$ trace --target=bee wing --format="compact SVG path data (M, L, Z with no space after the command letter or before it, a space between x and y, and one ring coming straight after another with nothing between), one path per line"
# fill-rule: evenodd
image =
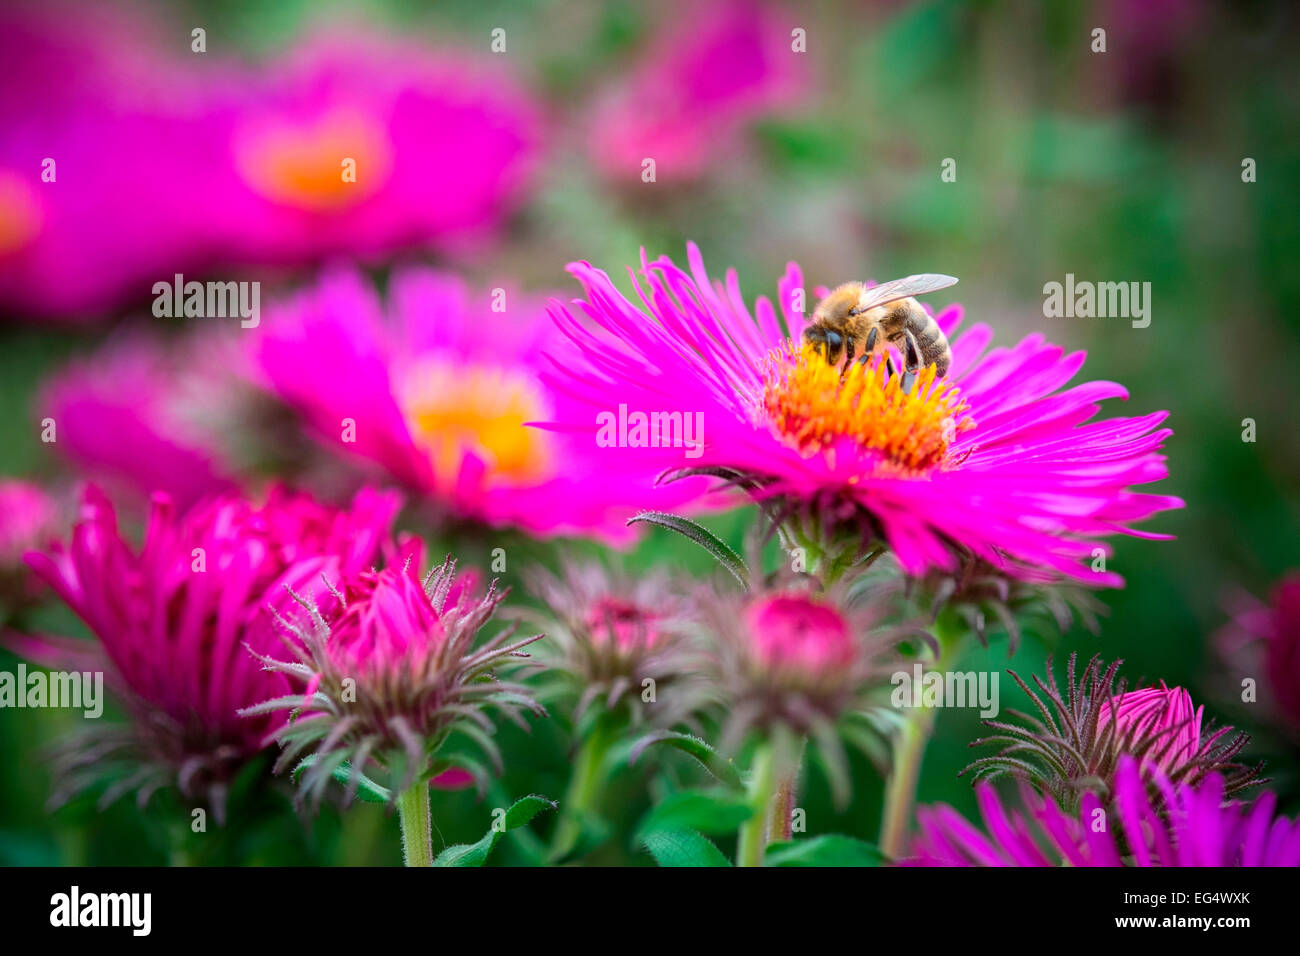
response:
M918 274L883 283L863 291L855 312L861 312L903 298L920 295L946 288L955 284L959 281L956 277L940 274Z

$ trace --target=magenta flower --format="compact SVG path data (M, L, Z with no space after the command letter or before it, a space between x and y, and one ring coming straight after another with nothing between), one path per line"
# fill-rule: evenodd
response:
M493 727L485 712L492 707L528 729L518 710L544 713L524 685L500 678L503 668L528 656L521 651L543 635L512 640L518 625L509 626L476 647L476 640L506 596L493 585L482 595L470 580L455 577L455 562L449 558L422 581L417 574L419 547L410 550L398 566L343 576L336 585L328 574L313 596L292 592L306 614L278 615L292 660L284 661L250 647L269 671L286 676L295 689L243 709L249 718L293 710L294 718L273 733L284 748L276 767L283 770L309 754L302 780L303 794L319 802L330 779L346 763L349 770L348 800L357 792L363 774L382 774L397 795L430 776L446 775L449 763L479 778L478 762L439 753L455 733L485 752L500 772L501 755L489 736Z
M211 194L195 184L216 181L221 165L220 151L209 148L193 118L200 113L199 86L178 66L183 47L151 18L103 5L53 3L20 5L0 13L0 62L5 62L6 82L0 105L0 310L19 316L81 317L135 296L143 300L160 273L197 264L209 253L205 212Z
M362 27L331 29L308 39L238 94L228 113L229 202L225 211L227 249L240 257L269 262L301 262L336 253L367 257L411 245L463 246L488 237L521 199L537 160L540 131L539 109L522 90L487 62L456 53L436 51Z
M1197 756L1202 738L1203 707L1194 707L1189 693L1181 688L1168 688L1162 680L1160 688L1150 687L1127 692L1113 698L1111 706L1100 708L1098 731L1104 734L1108 725L1114 723L1114 733L1122 738L1131 735L1136 738L1153 736L1161 740L1156 752L1146 758L1165 774L1170 775Z
M58 536L61 519L60 508L53 497L38 485L18 480L0 480L0 620L5 612L21 608L36 600L40 592L40 584L34 580L23 562L26 551L46 547Z
M1001 753L974 761L963 773L974 771L976 778L1007 774L1020 777L1052 796L1060 806L1073 812L1083 794L1094 794L1107 804L1117 791L1117 771L1127 757L1137 759L1142 773L1167 779L1176 786L1197 786L1213 773L1228 796L1261 783L1262 764L1251 768L1235 760L1251 738L1228 727L1203 726L1203 708L1194 708L1190 695L1182 688L1141 688L1127 692L1125 681L1116 679L1121 660L1107 667L1095 656L1076 677L1076 655L1070 655L1064 695L1058 687L1049 658L1047 681L1034 675L1035 692L1013 671L1008 672L1033 703L1036 715L1007 709L1014 721L984 720L995 733L974 743L1001 745Z
M570 341L546 379L578 400L568 415L555 415L556 426L578 434L597 432L600 413L626 406L628 416L678 410L703 416L705 436L697 457L685 461L680 446L609 448L611 463L676 474L720 473L743 486L809 548L862 553L879 541L888 544L907 573L954 569L970 556L1010 576L1040 580L1062 575L1096 585L1119 585L1121 577L1082 566L1109 534L1164 537L1133 529L1133 523L1182 504L1181 499L1131 490L1166 476L1164 460L1156 451L1170 432L1158 427L1166 413L1092 421L1103 399L1128 395L1117 383L1090 382L1061 391L1085 360L1032 335L1013 347L985 351L994 333L983 324L958 333L962 310L953 305L935 317L952 342L953 362L946 378L936 378L933 365L923 370L910 392L880 364L854 364L844 376L813 351L795 346L806 323L799 310L803 277L792 263L780 284L780 313L761 297L750 314L733 271L724 283L711 281L693 244L688 273L663 257L633 275L637 300L625 299L605 273L582 261L569 266L587 293L574 310L555 303L551 313Z
M1160 798L1153 800L1147 789L1147 775L1140 771L1135 757L1125 757L1117 768L1115 797L1106 808L1095 794L1086 794L1077 815L1063 812L1052 799L1022 787L1022 810L1008 809L988 782L978 784L976 790L986 832L981 831L946 804L918 809L920 832L905 864L927 866L1300 866L1300 824L1290 818L1275 816L1276 798L1266 791L1250 805L1225 801L1224 780L1214 773L1196 785L1175 786L1157 772L1155 784ZM1104 814L1106 827L1096 826Z
M1300 740L1300 572L1292 571L1277 584L1267 604L1245 594L1238 596L1233 619L1214 639L1222 659L1237 677L1262 677L1259 700L1274 725L1293 738ZM1240 683L1233 681L1234 690L1240 690Z
M656 175L675 180L695 178L740 145L745 128L760 117L797 103L806 86L805 55L792 49L792 23L780 18L774 9L752 0L726 0L666 18L670 25L658 33L625 78L595 105L589 150L598 168L611 178L638 182L644 158L655 159Z
M139 334L113 341L92 356L76 359L48 380L32 407L38 419L52 419L56 430L53 448L81 473L112 489L116 498L126 494L145 502L155 492L164 492L181 511L207 496L234 490L236 467L222 447L214 424L239 395L241 355L233 340L213 334L199 334L177 346Z
M287 587L304 589L323 574L335 577L368 567L388 545L390 525L400 504L394 495L363 490L348 509L336 510L297 493L275 488L260 506L231 495L216 497L180 514L164 496L156 496L140 549L134 547L119 533L114 507L93 487L87 490L82 514L68 545L27 556L31 567L89 627L97 642L39 636L14 636L10 646L44 666L103 670L133 719L130 728L107 727L88 733L62 756L57 769L63 778L54 799L58 803L113 771L121 771L104 792L101 805L136 789L142 806L160 786L176 785L186 797L204 796L220 816L229 782L283 722L277 715L245 720L236 711L289 690L284 676L262 670L244 647L266 652L277 644L268 607L284 607Z
M876 761L881 753L890 674L901 668L900 642L916 635L911 630L884 626L879 606L846 601L842 587L825 594L813 594L792 584L776 583L771 590L740 597L718 596L704 602L702 617L713 651L707 672L714 683L723 708L719 750L734 755L749 738L756 737L771 746L778 779L797 770L802 739L811 738L818 747L837 802L846 803L852 789L842 734Z
M702 688L697 676L703 662L693 635L692 604L686 583L660 571L636 575L613 571L601 564L565 562L557 575L539 567L526 573L530 591L546 606L545 625L549 638L544 648L549 673L564 674L579 692L573 715L580 720L593 702L600 701L606 711L625 703L633 720L648 719L662 726L674 725L702 703Z
M387 314L377 295L355 273L334 273L301 297L272 311L264 318L258 360L271 389L302 416L325 446L406 486L445 513L494 526L513 525L536 537L584 533L615 542L628 542L634 534L624 524L652 483L643 470L630 473L597 444L524 426L531 422L577 413L580 406L564 393L539 383L543 349L555 336L541 306L508 291L472 293L460 279L426 270L412 270L393 277ZM504 311L493 311L493 302L504 303Z

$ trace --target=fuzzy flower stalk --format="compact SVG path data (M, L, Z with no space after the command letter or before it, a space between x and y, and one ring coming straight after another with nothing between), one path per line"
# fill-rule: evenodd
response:
M704 610L705 623L714 641L710 672L719 687L724 709L718 750L731 755L752 744L746 787L755 814L739 830L737 865L760 866L768 842L789 840L799 768L808 742L819 751L836 803L846 805L852 789L846 740L879 765L883 759L882 735L887 725L888 676L903 660L897 647L909 634L881 626L874 606L841 603L839 593L821 594L793 585L775 587L743 597L719 597Z
M483 643L478 638L505 597L494 582L481 594L472 579L456 575L456 563L450 556L421 580L417 574L418 549L411 549L401 566L362 572L335 584L326 579L321 594L290 593L304 611L293 619L277 613L289 661L257 653L266 668L303 687L301 691L274 698L240 711L249 718L288 710L291 719L272 736L283 747L276 772L292 766L301 771L301 797L319 803L331 779L346 780L345 800L350 801L362 786L377 789L371 775L379 777L399 811L407 865L429 865L432 861L429 785L432 778L456 765L480 780L485 771L475 758L454 752L450 741L462 739L485 754L499 773L502 765L487 712L491 708L528 730L520 711L545 714L526 686L497 676L507 665L525 663L524 648L541 638L541 634L515 639L518 624L510 625Z
M1078 811L1084 796L1090 794L1108 806L1118 791L1117 771L1127 758L1136 760L1140 775L1149 780L1158 776L1174 786L1197 786L1214 774L1226 798L1261 782L1262 765L1250 767L1235 760L1250 739L1248 735L1205 723L1203 707L1195 707L1187 690L1162 685L1131 690L1117 675L1121 660L1106 666L1096 656L1078 673L1076 655L1070 655L1065 692L1060 690L1049 663L1047 680L1035 676L1033 689L1016 672L1009 673L1033 703L1036 715L1008 709L1011 720L984 720L994 733L971 745L1000 744L1001 752L974 761L963 773L972 772L977 779L1007 774L1022 778L1068 812Z
M709 698L708 683L701 678L702 654L693 638L692 601L685 583L660 571L637 576L614 570L601 563L566 561L558 574L539 568L527 575L529 590L547 606L546 629L550 638L543 647L547 673L555 679L540 695L545 700L564 699L572 710L577 747L570 784L553 843L552 858L559 860L593 843L584 837L601 832L595 817L611 770L609 758L615 746L633 728L670 728L687 719Z

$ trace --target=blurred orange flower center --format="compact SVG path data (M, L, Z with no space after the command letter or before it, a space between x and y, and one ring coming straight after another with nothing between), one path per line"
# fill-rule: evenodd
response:
M42 220L40 205L31 186L16 174L0 169L0 255L21 249L39 232Z
M416 441L428 450L438 476L455 477L466 455L472 453L486 460L489 475L514 483L532 482L552 472L551 459L545 433L525 426L527 422L547 419L548 406L532 380L506 369L477 365L467 365L446 360L428 359L421 362L409 378L403 407Z
M392 166L392 149L385 129L369 117L349 111L333 111L307 123L274 125L259 129L246 137L239 152L239 166L247 182L263 196L305 209L324 211L348 206L373 193L383 184Z
M839 441L849 439L862 449L881 453L889 469L913 476L947 464L950 447L958 433L974 427L957 387L936 380L936 369L932 364L918 371L911 390L904 393L899 376L888 376L883 360L870 364L853 363L841 378L841 366L829 364L812 344L798 348L790 344L769 354L762 404L770 423L802 453L830 452Z

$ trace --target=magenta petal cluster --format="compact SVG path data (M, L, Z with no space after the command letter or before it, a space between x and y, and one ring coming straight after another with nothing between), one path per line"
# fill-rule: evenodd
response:
M578 401L574 412L553 417L550 427L578 434L597 432L596 415L626 406L628 415L673 412L702 415L705 440L697 458L663 442L609 450L612 455L652 473L689 468L726 469L761 483L760 497L771 500L851 506L867 513L868 533L881 535L909 573L958 567L958 552L972 555L1013 576L1039 579L1064 576L1095 585L1120 585L1118 573L1092 570L1090 562L1106 535L1164 536L1135 529L1134 524L1183 503L1179 498L1134 490L1167 476L1160 447L1169 434L1162 411L1131 418L1097 418L1103 400L1128 397L1123 386L1102 380L1068 386L1084 365L1084 352L1069 353L1034 333L1012 346L989 349L994 330L982 323L963 329L961 307L946 307L934 317L952 343L953 361L947 378L900 396L895 379L874 379L889 417L854 416L868 405L852 405L840 420L799 423L818 432L819 445L811 447L769 413L771 390L784 388L790 377L790 340L798 341L806 324L803 275L792 262L779 284L778 305L759 297L751 313L733 270L721 281L711 280L693 243L686 270L663 257L630 274L634 295L627 298L604 272L583 261L569 266L586 293L571 306L555 304L551 313L568 338L546 380ZM929 415L935 454L919 466L911 453L922 415ZM815 395L782 396L789 411Z
M1162 682L1160 687L1143 688L1116 696L1112 701L1112 706L1099 708L1098 733L1104 733L1106 727L1113 722L1117 736L1138 739L1153 737L1160 739L1151 762L1163 773L1170 774L1200 754L1204 708L1195 706L1188 692L1182 688L1169 688Z
M631 467L589 436L574 438L527 427L530 422L583 414L583 408L564 392L539 383L544 351L557 337L541 303L511 289L472 289L457 276L416 268L393 276L387 306L357 272L329 272L316 288L270 311L263 321L256 359L272 391L301 415L325 446L364 468L400 483L444 513L494 526L513 525L536 537L579 533L622 544L634 537L626 522L652 489L653 476Z
M1214 642L1231 673L1238 675L1232 680L1233 690L1238 688L1235 680L1263 672L1264 678L1260 699L1272 723L1289 736L1300 741L1300 571L1290 571L1274 588L1267 603L1248 595L1239 596L1232 621L1215 636Z
M213 498L180 513L163 495L155 498L141 546L136 547L120 532L113 504L93 486L86 492L81 517L68 544L27 556L30 566L88 626L96 642L40 636L16 636L9 642L14 649L46 666L102 669L134 719L134 731L125 743L148 772L165 767L165 778L151 778L151 786L176 783L188 794L207 792L217 804L230 775L265 746L266 736L283 722L279 715L242 719L237 710L289 690L283 676L265 671L245 648L267 651L278 645L269 608L288 603L286 588L304 588L322 576L358 572L390 549L389 529L400 502L394 494L362 490L347 509L336 509L299 493L277 488L260 504L230 494Z
M668 18L671 25L655 35L626 80L611 89L594 107L589 150L595 163L609 178L638 183L646 157L656 162L656 175L672 181L695 178L736 147L745 126L767 113L796 104L807 87L806 54L793 48L791 24L768 5L754 0L709 0L690 4L690 12Z
M1095 794L1085 794L1078 816L1063 813L1052 799L1022 787L1022 809L1007 807L989 782L978 783L976 793L985 827L982 831L946 804L918 810L920 831L906 864L930 866L1300 866L1300 822L1275 815L1276 798L1266 791L1249 804L1224 801L1224 780L1215 773L1194 786L1175 787L1158 774L1155 779L1162 801L1152 801L1136 759L1126 756L1119 766L1115 795L1104 829L1093 824L1105 811Z

